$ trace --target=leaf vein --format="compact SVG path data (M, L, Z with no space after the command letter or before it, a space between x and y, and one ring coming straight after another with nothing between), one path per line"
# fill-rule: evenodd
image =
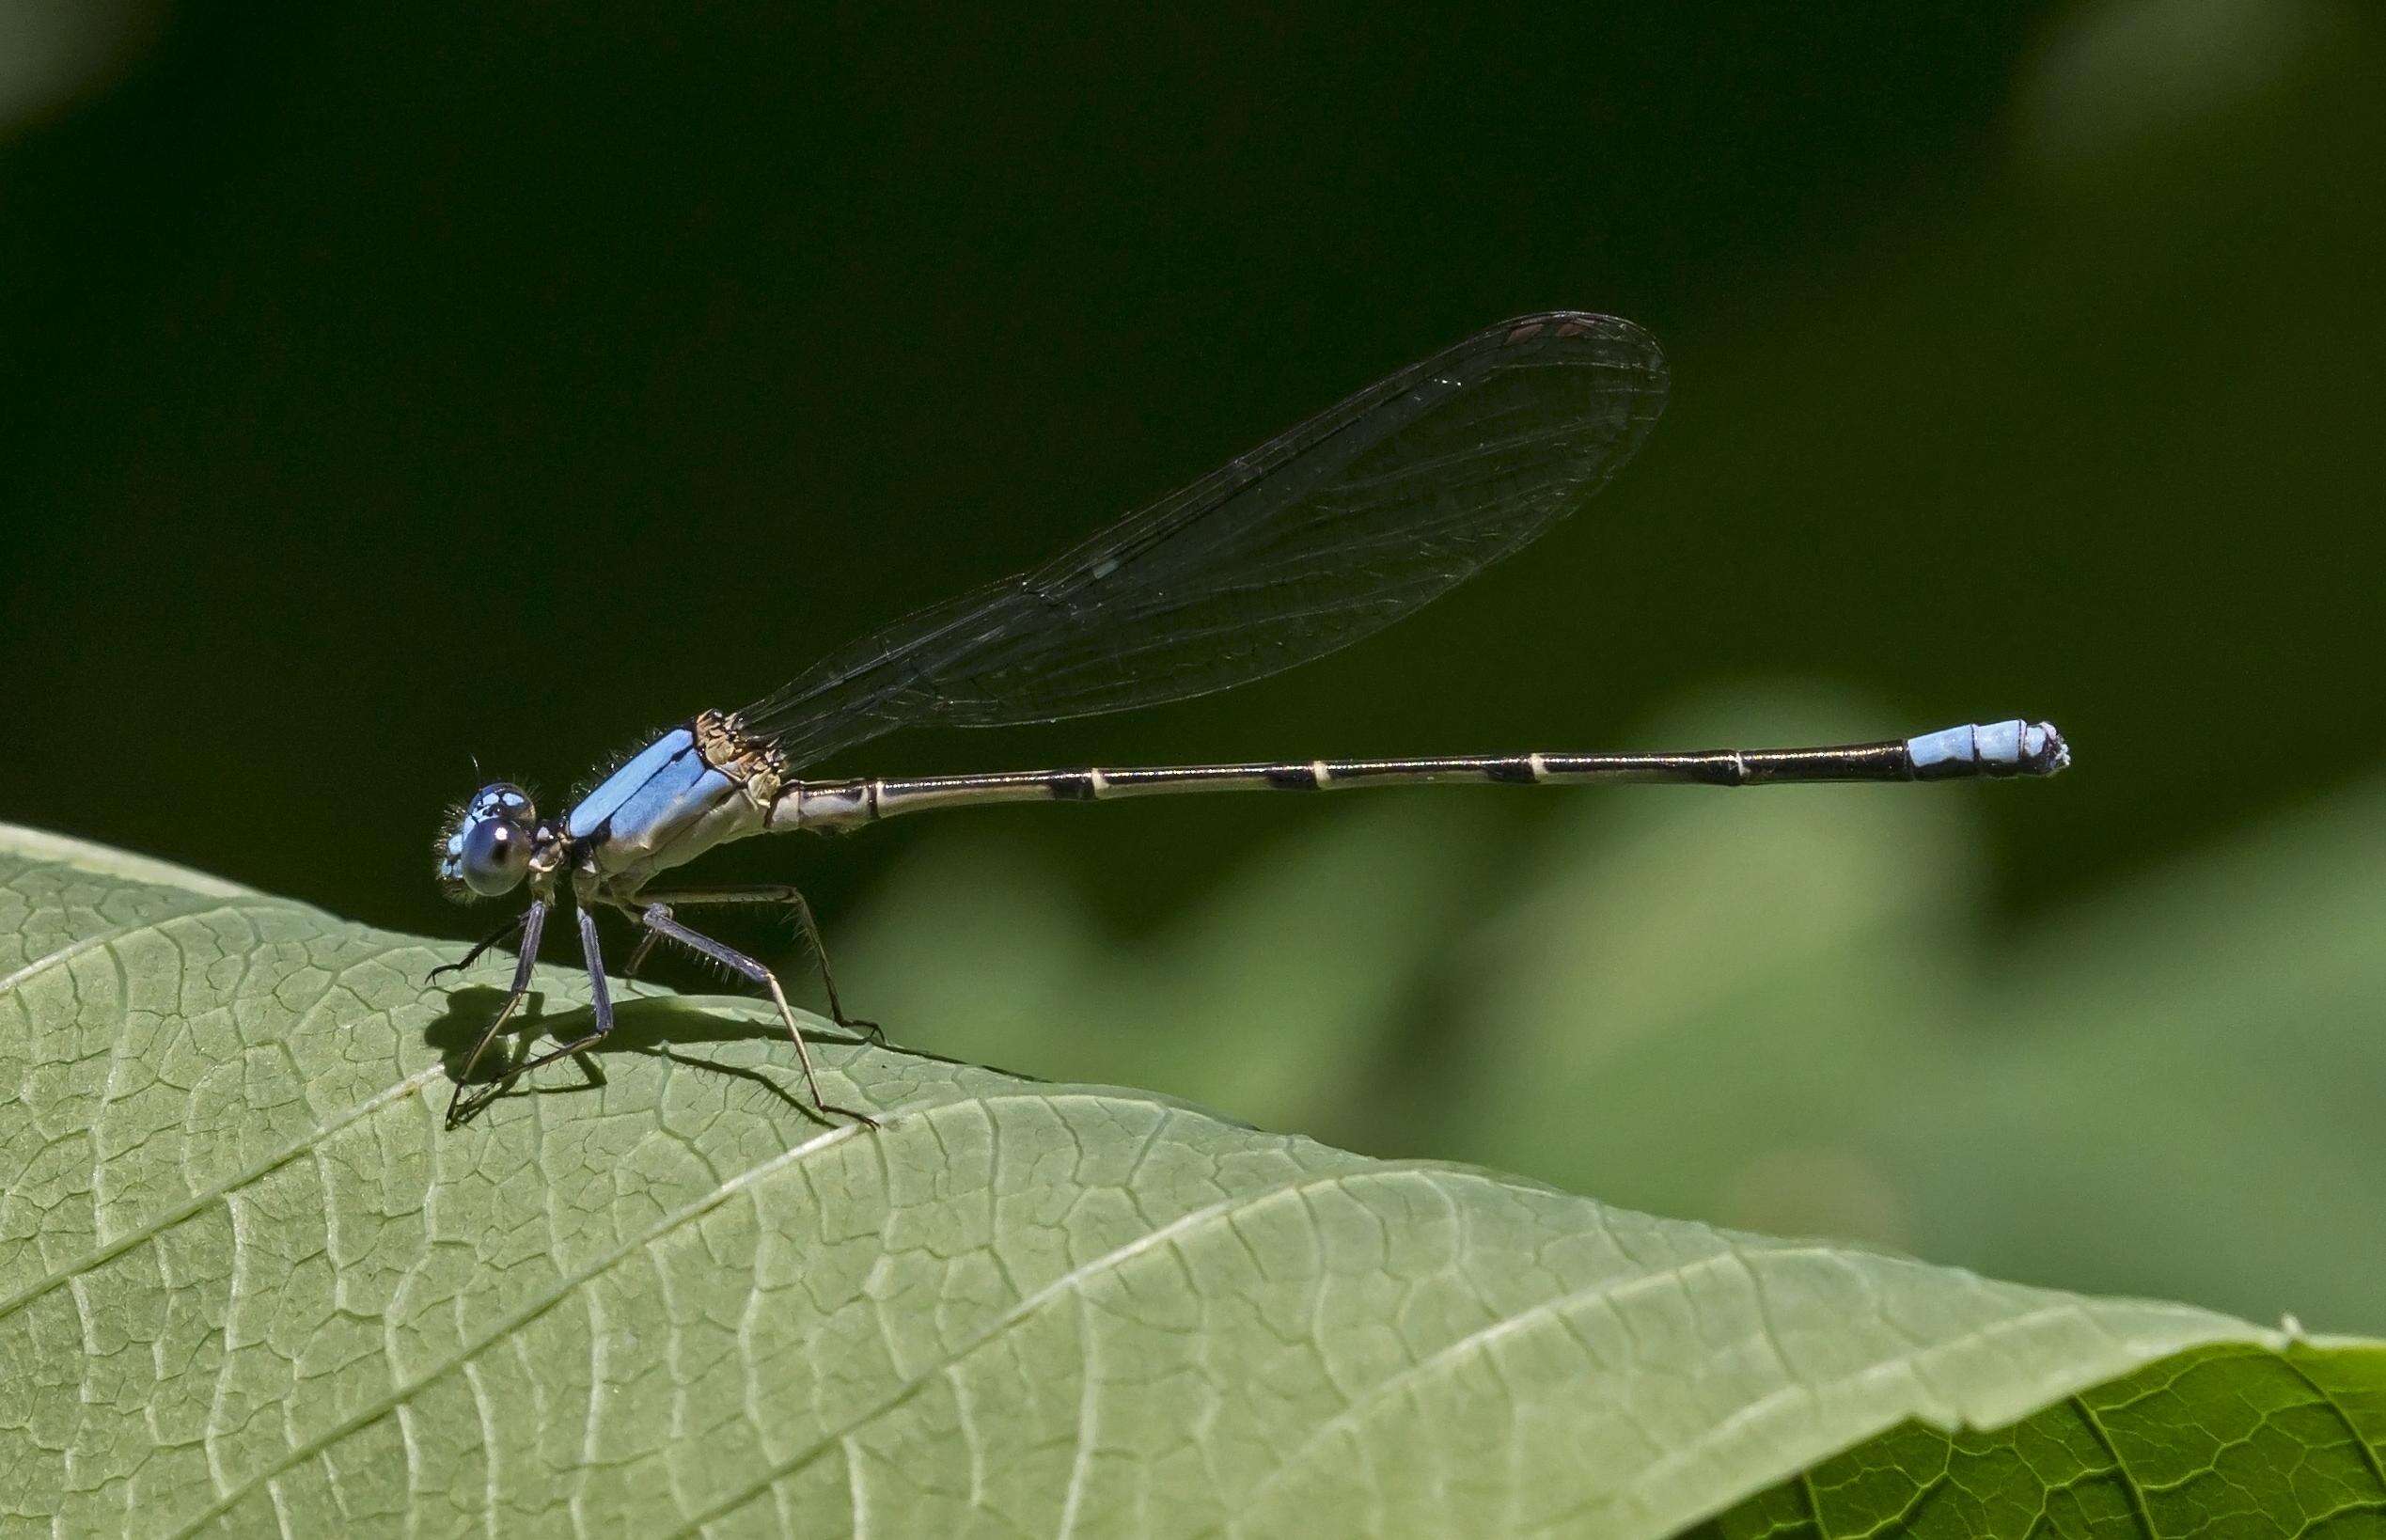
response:
M2154 1522L2146 1495L2135 1476L2129 1469L2107 1429L2082 1393L2075 1392L2064 1399L2077 1411L2087 1430L2111 1460L2113 1472L2119 1480L2143 1533L2152 1539L2159 1533Z
M670 1532L671 1540L688 1535L758 1497L850 1438L851 1433L909 1402L943 1372L1021 1324L1055 1298L1213 1220L1245 1212L1262 1203L1302 1195L1312 1188L1342 1185L1358 1180L1428 1172L1501 1186L1518 1186L1483 1173L1422 1160L1378 1162L1362 1169L1311 1173L1275 1186L1229 1197L1190 1211L1066 1272L1018 1302L984 1330L822 1438L770 1466L764 1473Z
M2322 1386L2297 1361L2291 1351L2276 1354L2277 1360L2306 1386L2346 1429L2373 1479L2378 1483L2382 1497L2386 1495L2386 1466L2381 1466L2378 1452L2363 1435L2347 1409L2333 1393Z
M557 1285L519 1306L482 1337L407 1384L393 1389L329 1428L301 1442L272 1467L250 1476L238 1489L228 1492L177 1533L184 1538L199 1532L226 1513L257 1485L270 1482L352 1434L392 1413L398 1406L447 1374L461 1370L481 1351L503 1341L576 1292L582 1284L727 1200L737 1191L832 1143L852 1137L857 1124L833 1128L717 1186L713 1191L665 1217L636 1237L611 1249L560 1281Z
M301 1139L219 1184L153 1216L24 1288L15 1296L0 1300L0 1319L8 1316L82 1274L98 1267L181 1223L298 1159L306 1157L321 1142L393 1102L400 1100L445 1073L436 1064L412 1075L360 1103L337 1120L319 1125Z

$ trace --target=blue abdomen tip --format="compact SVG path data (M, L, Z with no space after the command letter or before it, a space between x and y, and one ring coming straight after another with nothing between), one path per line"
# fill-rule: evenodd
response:
M2051 775L2069 764L2069 748L2051 723L2012 719L1989 724L1969 724L1909 739L1907 747L1918 778L1968 776Z

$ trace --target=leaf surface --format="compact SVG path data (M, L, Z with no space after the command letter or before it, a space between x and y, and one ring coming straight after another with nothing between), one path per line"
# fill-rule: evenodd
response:
M2116 1466L2155 1471L2194 1427L2241 1453L2224 1418L2295 1429L2293 1464L2228 1454L2226 1490L2375 1513L2379 1355L2361 1344L2305 1346L2205 1310L2030 1289L1881 1254L1654 1218L1471 1168L1366 1159L1125 1090L1054 1085L832 1040L822 1055L831 1096L881 1110L883 1131L824 1125L805 1114L783 1038L754 1002L625 989L621 1031L587 1074L557 1065L457 1133L440 1128L447 1070L494 1004L500 977L422 984L454 946L369 930L300 904L28 831L0 829L0 1520L83 1532L498 1532L1666 1534L1731 1508L1730 1533L1766 1532L1783 1491L1915 1490L2000 1436L1930 1432L2069 1417L2107 1382L2155 1374L2143 1451L2113 1435ZM539 1029L572 1031L584 981L560 969L540 975Z

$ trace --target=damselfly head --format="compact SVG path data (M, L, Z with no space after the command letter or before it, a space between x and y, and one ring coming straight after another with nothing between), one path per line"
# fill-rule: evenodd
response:
M438 846L438 878L451 899L461 902L501 895L519 886L529 872L535 844L536 810L530 795L517 784L497 782L483 787L450 815Z

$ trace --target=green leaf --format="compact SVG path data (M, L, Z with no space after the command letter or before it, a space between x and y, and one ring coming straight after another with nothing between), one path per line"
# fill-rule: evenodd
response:
M1959 1490L1987 1516L1975 1531L2022 1534L2027 1478L2082 1504L2109 1485L2164 1533L2212 1497L2265 1515L2376 1512L2381 1350L2314 1344L2183 1305L2098 1300L1844 1249L1640 1216L1512 1178L1435 1163L1372 1161L1133 1092L1024 1082L981 1069L831 1042L829 1092L889 1120L875 1133L809 1120L782 1038L754 1002L627 990L598 1078L558 1065L461 1131L444 1132L445 1061L460 1053L496 998L490 982L425 988L454 949L339 921L299 904L26 831L0 829L0 1521L74 1532L1671 1533L1740 1503L1809 1502L1778 1516L1825 1534ZM569 1030L582 981L542 972L538 1027ZM1769 1507L1740 1508L1729 1532L1784 1532Z
M2038 1534L2376 1534L2386 1528L2386 1476L2378 1452L2386 1442L2386 1353L2316 1349L2298 1343L2283 1353L2231 1344L2192 1350L2065 1400L2015 1426L1952 1436L1916 1423L1900 1427L1764 1494L1699 1532L1717 1540L1781 1540L1894 1533L1918 1537Z

